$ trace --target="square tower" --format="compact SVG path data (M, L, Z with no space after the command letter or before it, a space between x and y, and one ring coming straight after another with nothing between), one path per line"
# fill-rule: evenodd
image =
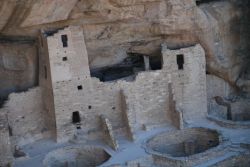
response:
M90 79L90 72L87 52L84 39L83 33L81 27L71 26L61 30L51 36L47 36L48 54L48 62L50 77L53 95L51 101L53 101L53 108L50 110L54 110L55 122L56 123L55 128L56 138L58 142L62 142L72 138L75 133L77 123L80 129L80 115L79 111L81 104L85 101L80 97L84 97L82 91L85 85Z
M166 45L162 45L163 63L163 67L167 69L169 74L171 75L171 82L173 86L176 103L178 110L182 112L183 116L183 120L187 123L198 119L205 118L207 114L207 106L206 83L206 68L205 53L202 47L199 44L192 47L184 48L173 50L168 49Z

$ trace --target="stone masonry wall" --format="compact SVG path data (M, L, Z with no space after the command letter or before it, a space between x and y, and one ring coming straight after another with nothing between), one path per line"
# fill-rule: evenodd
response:
M206 116L207 112L207 106L206 83L206 76L205 59L205 55L204 51L200 45L197 45L192 47L179 49L180 50L169 50L166 45L163 45L162 51L164 64L162 68L167 68L169 73L171 74L171 79L173 84L173 88L175 93L177 107L183 112L183 118L185 122L201 118ZM184 60L183 65L183 69L178 69L177 59L177 55L182 55Z
M89 73L88 58L83 35L81 29L77 29L76 27L69 27L62 31L62 30L53 36L48 37L49 56L53 89L55 108L57 135L58 142L63 139L67 141L67 135L70 139L75 134L76 128L72 121L72 112L79 111L81 118L81 130L87 134L91 134L93 132L97 132L101 130L101 125L99 117L101 114L108 118L115 129L123 128L125 124L122 114L122 110L120 94L120 90L124 90L124 92L128 97L128 101L126 102L130 107L127 108L134 113L135 119L133 126L135 128L142 128L143 124L163 123L167 121L166 112L168 99L167 90L167 78L164 71L146 72L141 73L137 76L136 81L132 82L121 81L115 82L108 82L104 83L95 78L91 78ZM68 47L63 47L61 39L61 35L67 35L68 43ZM63 58L67 56L67 60Z
M56 139L56 124L55 117L54 98L52 84L51 73L49 56L48 55L48 45L46 36L47 35L42 32L39 37L39 46L40 44L39 57L39 84L42 90L42 94L44 109L46 112L45 114L46 120L45 120L48 127L51 132L52 136L52 138Z
M168 117L169 117L172 124L173 125L177 128L179 129L183 128L183 124L182 111L179 111L179 108L176 106L175 93L171 82L169 81L168 85L169 99L169 110L167 112ZM170 79L171 81L171 76Z
M188 49L181 50L181 52L186 54L187 59L185 67L188 69L183 77L177 77L178 71L175 67L164 66L162 70L141 72L137 76L135 81L131 82L127 82L123 80L119 80L114 82L100 82L98 79L90 77L87 52L82 31L80 27L68 27L47 38L48 44L49 56L51 72L51 77L54 99L56 121L57 135L58 142L70 139L76 133L77 129L75 125L72 121L72 116L73 112L79 112L81 123L81 131L87 134L90 134L101 131L101 124L99 116L103 115L110 120L114 130L124 128L127 124L124 120L124 115L122 111L124 107L120 97L121 89L126 97L126 108L128 113L132 115L129 119L131 128L135 130L141 129L145 125L171 123L166 111L169 110L168 76L169 72L175 72L173 81L174 85L180 81L185 82L185 93L178 92L179 104L182 96L185 98L185 106L187 107L186 116L188 118L195 114L206 113L206 98L206 94L204 80L205 82L205 65L204 52L200 46L193 47ZM168 51L170 54L171 65L175 59L176 53L172 51ZM176 91L183 88L180 86L176 86ZM169 55L164 52L163 56L169 57ZM190 71L194 74L189 75ZM165 64L170 63L168 60ZM67 41L65 45L65 37ZM193 96L190 100L189 96ZM192 87L193 83L196 86ZM193 95L194 91L197 94ZM198 112L197 107L200 109Z
M134 113L135 119L135 124L134 126L136 129L140 129L142 125L146 125L163 124L167 122L170 122L168 116L167 118L166 110L168 110L168 97L169 95L167 89L168 85L168 81L166 69L161 69L163 70L155 71L143 72L139 73L137 77L135 82L129 83L128 86L124 87L124 92L127 96L128 109L130 113Z
M6 112L8 117L8 122L10 127L11 135L10 137L13 147L16 145L21 146L33 142L42 138L48 137L49 133L47 125L45 121L45 116L46 114L44 110L43 111L42 94L41 89L39 87L28 90L30 91L19 93L14 93L10 94L9 99L4 106L0 111L1 112Z

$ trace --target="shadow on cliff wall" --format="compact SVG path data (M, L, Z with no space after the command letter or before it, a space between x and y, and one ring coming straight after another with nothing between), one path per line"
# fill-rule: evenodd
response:
M25 91L30 88L38 84L38 56L36 44L36 40L32 38L24 37L12 37L0 36L0 106L2 106L4 102L8 97L9 94L15 92L20 92Z

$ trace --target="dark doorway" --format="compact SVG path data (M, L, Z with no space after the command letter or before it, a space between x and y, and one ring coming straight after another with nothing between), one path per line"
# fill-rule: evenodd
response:
M162 68L162 56L163 55L159 54L154 56L149 56L149 61L151 69L152 70L161 70Z
M67 35L61 35L61 40L63 44L63 47L67 47L68 45L68 40Z
M179 70L183 70L184 66L183 68L184 62L184 55L183 54L179 54L178 56L177 54L177 60L178 68Z
M72 123L77 124L75 123L80 123L81 121L80 115L78 111L76 111L72 113Z

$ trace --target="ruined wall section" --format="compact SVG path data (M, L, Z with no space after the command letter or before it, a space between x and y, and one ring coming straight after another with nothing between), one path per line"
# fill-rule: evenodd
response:
M134 125L136 121L135 117L135 113L130 110L127 102L128 102L127 98L128 98L126 94L125 94L123 90L120 91L121 108L121 109L123 120L125 124L126 134L129 139L129 140L134 141L135 139L134 130L133 125Z
M206 82L205 57L204 51L200 45L197 45L193 47L185 48L177 50L169 50L166 45L163 45L162 54L163 54L164 68L168 69L173 83L173 87L175 91L175 94L177 105L183 113L183 117L184 121L188 122L197 119L204 118L207 113L207 105Z
M96 79L81 81L77 80L77 84L71 81L64 81L63 83L57 84L57 87L55 87L55 101L58 101L55 105L57 111L56 115L58 134L58 138L63 138L66 133L69 137L76 133L77 130L75 124L73 124L72 119L73 112L79 112L81 120L81 131L87 135L91 136L96 133L101 132L102 129L100 120L98 115L103 115L109 119L113 126L114 130L119 129L123 127L123 120L121 114L121 105L119 96L119 87L115 83L111 83L106 85L100 82ZM80 83L84 88L79 91L77 87Z
M147 72L139 74L136 81L129 83L125 81L122 81L106 83L101 82L97 79L93 78L80 82L75 83L71 81L65 81L57 84L55 88L54 93L58 103L55 105L58 112L56 114L58 134L58 138L62 138L66 136L71 136L75 134L77 130L75 125L72 122L72 112L79 111L81 118L81 130L87 134L90 135L97 132L101 132L101 123L98 115L103 115L109 119L114 129L117 130L124 128L126 124L124 120L120 95L120 90L123 89L127 96L126 101L128 111L133 116L129 118L132 123L131 125L133 129L142 129L143 125L152 124L164 124L168 119L165 112L167 108L168 94L166 88L167 84L166 77L161 81L162 71L155 72ZM83 90L78 90L76 86L80 84L83 86Z
M169 73L168 93L169 91L169 105L168 103L169 110L165 111L167 112L167 115L170 119L171 124L175 126L176 128L181 129L183 128L183 117L182 113L183 114L181 110L180 110L176 104L175 90L173 88L173 83L171 81L171 76Z
M143 124L157 124L164 123L167 119L165 111L167 106L166 102L168 98L167 91L167 78L165 75L166 71L143 72L138 75L136 81L132 82L128 82L120 80L116 82L100 82L98 79L90 77L88 62L88 57L81 28L77 27L69 27L47 38L48 42L51 77L54 99L56 120L57 136L58 141L62 141L67 140L76 134L77 128L72 119L74 112L78 112L80 117L81 131L89 135L94 133L101 132L101 124L99 116L102 115L109 119L114 129L115 130L124 128L125 124L122 112L122 104L120 96L120 91L123 90L128 97L126 103L130 112L134 115L133 128L139 129L143 128ZM65 41L65 35L67 40L65 45L62 39L63 37Z
M54 98L52 84L51 76L50 63L48 49L48 45L46 36L47 35L43 32L42 31L39 37L39 44L40 48L39 53L39 85L42 91L42 97L43 107L45 111L45 120L51 133L52 138L55 139L56 139L56 131L55 114L54 109L55 111L54 104Z
M48 127L45 120L45 111L43 110L42 95L41 89L38 86L37 88L29 89L29 91L20 93L13 93L9 95L9 99L4 106L0 111L1 112L7 112L8 121L10 128L10 137L13 148L16 145L21 146L35 141L43 138L48 137L49 133L48 131Z
M0 166L11 166L13 158L11 150L11 145L9 135L8 124L6 116L4 112L0 112Z
M169 122L169 118L167 118L166 110L168 110L168 97L169 95L167 89L168 83L168 79L166 69L161 69L163 70L142 72L138 74L135 81L131 82L124 86L122 84L122 88L127 97L128 113L134 114L134 121L133 129L139 130L143 128L143 126L158 125L163 124Z
M109 121L110 120L101 115L100 118L102 122L103 132L104 137L104 141L111 147L115 150L119 150L118 149L119 146L117 141L115 137L114 136L113 128L111 122Z
M109 119L114 131L128 127L132 133L147 126L154 125L159 125L173 122L172 118L167 113L171 112L169 106L170 105L168 88L170 73L173 86L174 95L176 102L176 110L182 113L184 120L189 121L193 119L202 118L206 115L207 109L206 86L205 59L204 52L200 45L192 47L176 50L169 50L163 47L163 54L164 64L162 70L141 72L137 75L136 80L132 82L128 82L124 80L119 80L111 82L101 82L96 78L91 78L90 74L87 50L85 44L83 33L80 27L74 27L72 26L60 31L52 36L47 37L50 65L52 86L54 98L57 137L58 141L66 141L74 136L81 128L81 134L89 135L96 134L102 135L102 125L100 119L100 114ZM181 67L177 59L177 55L181 55L183 63ZM121 89L126 97L124 102L121 97ZM126 110L127 121L124 117L124 107ZM74 123L74 116L78 117Z

